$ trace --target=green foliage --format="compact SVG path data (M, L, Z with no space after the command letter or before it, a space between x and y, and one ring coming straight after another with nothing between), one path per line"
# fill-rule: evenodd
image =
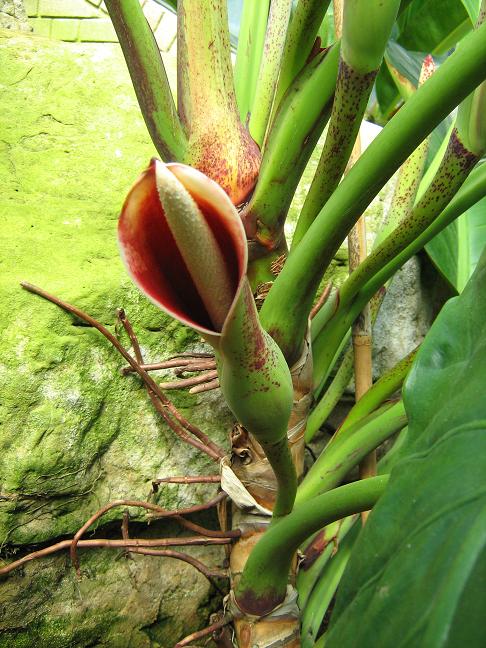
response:
M486 244L486 199L482 199L474 205L461 216L447 227L441 234L433 238L427 245L427 251L436 266L457 292L461 292L472 274L478 262L480 255Z
M407 381L404 395L409 421L408 439L392 472L387 492L373 512L357 544L340 588L326 646L390 646L400 637L400 646L481 646L484 638L482 627L475 616L484 594L483 584L485 559L486 490L481 486L486 469L486 404L482 397L486 376L484 361L486 334L486 252L461 296L447 303L425 340Z

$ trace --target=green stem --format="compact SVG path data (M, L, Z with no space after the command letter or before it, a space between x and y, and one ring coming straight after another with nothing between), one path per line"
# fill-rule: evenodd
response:
M353 526L356 520L356 516L350 516L333 523L320 530L311 543L315 541L325 543L324 549L320 553L308 567L307 562L309 558L309 549L305 545L301 548L306 558L301 563L297 574L296 585L298 592L298 601L299 607L305 614L305 608L315 586L321 574L327 563L340 545L346 535Z
M305 440L308 444L327 419L338 403L351 380L353 376L354 359L352 346L345 353L342 361L331 383L308 417L305 434Z
M332 99L335 87L339 54L338 47L334 46L327 54L322 53L311 62L302 72L289 90L276 116L268 136L259 176L259 180L249 204L242 216L249 238L256 239L270 250L281 242L283 225L296 188L309 158L330 115Z
M392 259L369 279L354 297L345 310L334 317L314 342L313 347L313 352L315 363L319 370L317 378L326 374L334 358L335 353L333 349L339 348L340 343L349 328L364 306L404 263L420 250L436 235L468 209L486 195L486 164L482 164L474 170L456 195L442 212L422 233L403 250L395 256L391 255Z
M401 401L393 405L388 404L359 422L349 427L333 441L329 443L309 471L297 490L296 507L316 496L333 488L342 481L352 468L358 464L364 456L376 448L387 439L406 425L407 419L403 403Z
M348 342L351 335L350 327L361 311L357 312L353 307L351 314L344 312L341 316L330 319L327 327L322 329L313 341L313 351L314 369L313 373L314 389L314 394L317 398L323 391L327 380L333 368L343 349ZM369 296L372 326L374 325L385 296L385 290L381 289ZM341 384L343 393L346 386L343 375ZM354 356L353 349L351 348L345 353ZM343 362L347 359L345 354ZM334 331L337 326L339 331ZM324 330L325 334L321 335Z
M356 523L345 538L340 542L336 553L324 567L317 583L301 615L301 648L313 648L324 617L341 580L343 574L350 557L361 526Z
M373 275L404 249L430 225L455 195L479 159L477 155L473 153L464 146L455 128L451 135L448 147L436 175L427 190L414 208L400 223L393 231L366 259L350 276L341 287L340 296L340 307L346 308L352 298Z
M299 356L306 331L308 316L321 278L346 234L374 197L395 171L418 145L449 112L483 80L486 63L486 25L482 25L479 29L467 36L462 44L402 108L367 149L327 202L294 253L289 258L266 299L260 314L263 325L277 341L288 362L292 362Z
M418 351L418 346L393 367L386 372L362 397L353 407L337 432L331 441L333 442L350 427L363 419L370 414L395 393L402 385L410 369Z
M290 86L304 66L313 48L314 42L331 0L299 0L290 22L281 63L280 73L275 98L274 111L278 108L283 97Z
M355 513L371 509L385 490L389 476L379 476L346 485L312 499L296 508L287 516L274 523L259 541L251 553L235 592L236 602L243 612L261 616L270 612L284 600L290 568L295 552L305 539L329 523Z
M311 185L298 220L292 243L292 251L298 245L321 209L338 185L348 163L360 126L376 76L376 71L364 74L354 71L345 61L340 59L339 69L335 95L330 122L323 150Z
M149 132L156 149L164 161L183 161L188 142L177 113L164 66L156 41L139 3L132 0L106 0L106 5L118 37L128 68L140 107Z
M481 163L470 175L459 191L439 216L409 245L369 280L355 298L353 305L353 310L360 310L360 304L364 303L410 258L420 250L435 236L473 205L486 196L486 163Z
M262 146L267 128L275 93L291 10L291 0L273 0L271 4L260 68L250 115L249 126L250 133L259 146Z
M236 97L241 121L246 124L253 101L262 55L268 16L270 0L260 0L256 2L252 0L244 0L241 17L240 28L234 73Z

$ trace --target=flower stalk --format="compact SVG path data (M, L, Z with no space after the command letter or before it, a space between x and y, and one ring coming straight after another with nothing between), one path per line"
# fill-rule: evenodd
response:
M276 475L278 488L274 509L274 516L284 515L291 510L296 493L297 477L287 439L287 430L293 402L292 380L288 366L276 343L261 327L255 303L246 277L247 259L246 237L237 212L226 194L217 184L195 169L179 164L164 165L155 159L133 187L124 203L119 225L119 237L123 258L134 281L156 305L199 332L215 349L219 383L228 405L240 423L254 436L263 449Z

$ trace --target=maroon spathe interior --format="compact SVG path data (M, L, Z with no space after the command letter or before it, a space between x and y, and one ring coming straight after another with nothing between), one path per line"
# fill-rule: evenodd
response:
M199 327L214 331L214 326L196 289L168 225L160 202L155 179L155 163L152 163L132 189L124 205L119 224L119 237L126 263L133 278L139 287L153 300L169 311L177 318L185 320ZM198 203L204 214L222 252L232 284L236 293L239 277L239 260L234 238L215 209L207 203L202 204L198 198Z

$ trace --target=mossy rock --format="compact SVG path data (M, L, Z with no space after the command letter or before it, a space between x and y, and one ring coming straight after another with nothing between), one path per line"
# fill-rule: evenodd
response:
M74 533L101 505L118 498L147 499L153 477L218 471L209 458L181 443L155 413L138 378L121 376L122 358L99 333L48 302L21 289L19 281L26 280L85 310L114 332L116 307L124 307L134 326L147 362L200 346L199 337L162 314L134 288L119 259L116 238L117 217L126 192L154 153L118 45L69 45L13 32L0 32L2 111L0 119L1 238L0 309L0 544L5 556ZM131 565L99 551L85 559L93 578L77 585L64 556L31 563L25 571L0 583L0 646L170 646L180 635L207 621L209 585L185 564L135 556L137 577L130 576ZM218 392L194 396L178 391L173 398L182 413L224 446L233 420ZM168 508L199 503L215 493L214 486L195 485L160 488L158 503ZM169 590L181 622L163 633L160 619L171 616L164 606ZM79 597L86 601L104 601L95 615L94 603L79 604ZM103 640L116 628L123 640ZM121 519L122 511L114 508L107 520ZM152 628L148 634L136 629L146 624ZM152 595L156 612L146 604ZM132 508L135 520L144 517ZM134 610L125 611L129 599Z

